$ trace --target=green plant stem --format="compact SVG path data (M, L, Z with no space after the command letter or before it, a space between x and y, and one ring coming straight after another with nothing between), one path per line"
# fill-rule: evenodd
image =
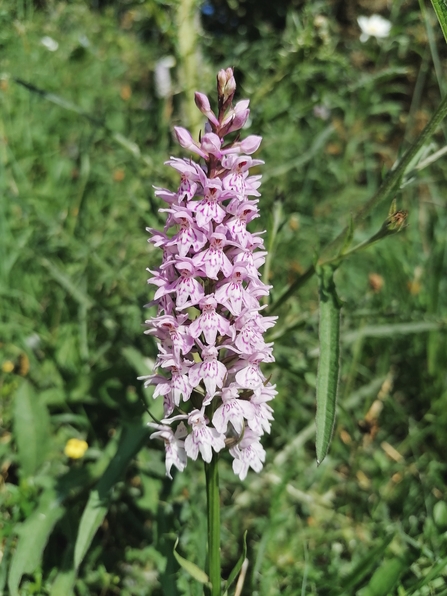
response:
M399 187L401 181L408 167L421 149L434 133L437 128L447 114L447 95L442 101L429 122L416 140L386 177L378 190L357 213L352 220L354 225L359 223L365 219L381 202L390 197ZM348 225L336 238L325 246L321 252L318 261L318 265L323 265L332 261L336 258L343 259L345 255L339 255L339 251L345 238L349 231ZM315 274L315 265L312 265L288 287L286 291L270 306L268 310L272 311L278 308Z
M199 5L198 0L180 0L177 4L177 13L176 17L178 34L177 37L177 49L178 69L182 87L184 92L183 97L183 104L184 120L188 127L194 138L198 138L199 131L202 126L202 115L195 105L194 96L194 91L201 87L201 74L203 70L199 41L201 32L200 28Z
M213 458L209 464L205 463L207 502L208 536L208 574L211 585L210 596L221 596L221 572L220 549L220 500L219 487L218 464L218 454L213 453Z

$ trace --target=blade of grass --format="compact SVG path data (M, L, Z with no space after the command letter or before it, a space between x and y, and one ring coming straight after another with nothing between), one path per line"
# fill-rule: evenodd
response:
M441 62L436 42L435 35L428 12L424 3L423 0L419 0L419 5L422 17L424 21L432 59L438 85L442 96L445 96L445 84Z
M431 0L432 4L446 41L447 43L447 6L444 0Z
M238 575L246 558L247 551L247 547L246 542L247 531L245 531L243 537L243 547L241 555L235 566L232 570L230 574L226 583L226 587L225 591L224 596L228 596L228 591L234 582Z

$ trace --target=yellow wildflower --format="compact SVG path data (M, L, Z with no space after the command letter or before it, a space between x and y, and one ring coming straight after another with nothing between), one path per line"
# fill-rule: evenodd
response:
M78 459L83 457L88 448L88 444L86 441L74 438L68 440L64 448L64 452L66 456L72 459Z
M4 362L3 363L1 368L4 373L9 373L13 371L14 369L14 364L12 361L8 360Z

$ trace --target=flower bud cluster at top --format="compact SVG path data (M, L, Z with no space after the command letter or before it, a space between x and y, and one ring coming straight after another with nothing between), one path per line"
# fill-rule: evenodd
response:
M249 115L248 99L232 104L236 86L232 68L219 71L217 78L218 115L212 111L208 97L200 92L195 94L196 105L206 117L205 133L197 143L186 129L176 126L175 132L179 145L203 159L200 165L190 159L171 158L167 163L181 174L180 186L176 192L161 188L155 188L155 195L166 202L167 221L163 232L148 228L151 243L163 250L162 265L151 272L148 282L158 287L151 305L158 305L157 316L146 321L147 334L156 338L158 345L155 373L143 378L146 386L155 385L154 398L162 395L164 402L164 419L158 424L150 423L156 430L150 437L164 440L166 452L166 473L170 478L172 465L182 472L189 458L196 460L199 453L205 462L210 462L214 453L227 447L233 459L233 471L244 480L250 467L259 473L266 456L259 437L269 431L273 412L269 404L276 394L275 386L268 382L260 369L261 362L273 362L272 344L266 344L262 334L275 323L276 317L263 317L259 298L269 294L269 288L260 279L259 269L264 263L266 254L261 233L249 233L246 225L258 216L258 200L260 181L261 176L249 176L249 169L264 162L249 157L259 148L261 137L255 135L225 143L225 136L244 127Z

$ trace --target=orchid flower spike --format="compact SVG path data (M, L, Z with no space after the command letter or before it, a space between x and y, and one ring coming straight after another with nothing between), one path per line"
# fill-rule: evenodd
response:
M166 453L166 475L171 478L171 468L183 471L188 460L202 459L209 463L215 453L225 451L233 461L233 470L243 480L250 468L259 473L265 460L265 452L261 444L261 436L270 430L273 411L269 403L277 392L262 371L262 364L273 362L272 343L266 343L263 336L275 323L277 317L263 316L259 297L268 295L270 288L261 281L259 272L266 255L261 232L249 232L250 223L259 216L260 175L250 175L250 168L261 165L262 161L249 157L260 147L261 137L253 135L232 141L224 137L243 127L249 115L248 99L232 105L236 85L233 69L219 71L217 78L217 110L213 111L210 100L202 93L195 93L196 106L207 119L206 132L198 143L185 128L175 127L175 136L183 149L199 157L200 162L172 157L167 163L180 174L179 188L175 191L156 187L155 195L169 205L159 211L167 215L163 232L148 228L151 243L162 251L161 265L154 270L148 269L151 275L148 283L155 287L155 296L149 304L158 306L157 315L147 320L147 334L155 338L158 348L155 369L143 379L146 387L155 386L153 398L163 400L164 417L159 424L150 424L155 430L150 437L164 441Z

